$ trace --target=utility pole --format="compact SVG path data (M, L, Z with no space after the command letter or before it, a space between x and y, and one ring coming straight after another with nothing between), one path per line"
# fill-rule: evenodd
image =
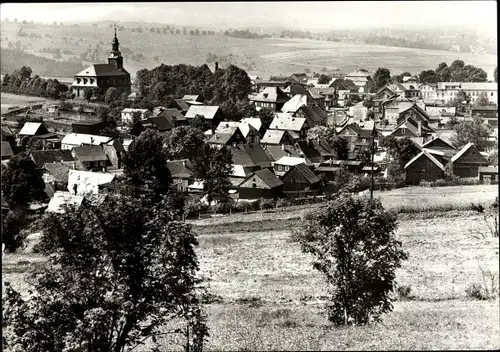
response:
M375 131L376 133L375 124L375 116L373 116L373 122L372 139L371 158L371 178L370 195L370 199L373 199L374 178L374 164L375 144Z

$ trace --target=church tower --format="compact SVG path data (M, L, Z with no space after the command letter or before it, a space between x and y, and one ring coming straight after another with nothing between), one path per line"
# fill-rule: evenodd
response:
M116 30L115 26L114 33L114 37L112 43L112 50L109 55L108 59L108 63L113 65L114 66L118 69L123 69L123 58L120 51L119 50L119 42L117 38Z

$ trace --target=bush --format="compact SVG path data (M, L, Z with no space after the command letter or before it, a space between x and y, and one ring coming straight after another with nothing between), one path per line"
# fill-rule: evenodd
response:
M411 293L411 286L407 285L397 285L396 289L398 296L399 299L402 300L410 300L414 298L414 297Z
M276 202L276 206L279 208L283 208L289 205L289 203L287 199L285 198L278 198Z
M17 210L13 211L11 209L7 214L2 220L2 241L5 245L6 250L13 253L25 246L25 242L28 234L24 231L27 224L27 217L25 211L21 210Z
M271 209L275 207L275 204L273 199L269 199L261 198L260 201L260 206L262 210L264 210Z
M302 250L315 256L314 268L323 273L327 279L332 295L327 309L329 320L337 325L353 324L358 325L380 320L381 315L392 310L390 294L394 290L396 270L407 257L406 253L401 249L401 243L395 239L396 219L394 213L386 212L379 201L362 198L354 198L346 194L340 194L338 198L328 203L311 215L312 219L299 228L296 235L302 246Z

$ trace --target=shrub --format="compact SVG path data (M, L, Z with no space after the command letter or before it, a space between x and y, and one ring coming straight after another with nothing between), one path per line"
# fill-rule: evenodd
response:
M265 210L274 208L275 204L273 199L260 198L260 206L262 210Z
M411 293L411 286L407 285L397 285L396 289L398 296L399 299L402 300L410 300L414 298L414 297Z
M401 248L401 242L395 240L396 218L393 213L386 212L379 201L361 198L354 198L346 194L340 194L338 198L328 203L312 215L312 219L299 228L296 235L302 246L302 250L315 256L314 267L326 276L331 292L331 298L327 310L329 320L337 325L356 324L366 324L372 321L379 321L381 315L392 310L390 294L395 289L395 271L408 256Z
M279 198L278 200L277 198L276 205L278 208L282 208L288 206L289 204L288 200L285 198Z
M12 253L24 247L27 236L27 232L24 230L27 224L27 217L25 211L21 210L10 210L6 216L2 218L2 241L5 245L5 247L8 251Z
M498 272L493 272L489 270L483 270L481 266L479 267L481 274L482 283L473 283L466 288L465 292L468 297L474 299L482 300L486 300L495 299L499 297L499 281Z

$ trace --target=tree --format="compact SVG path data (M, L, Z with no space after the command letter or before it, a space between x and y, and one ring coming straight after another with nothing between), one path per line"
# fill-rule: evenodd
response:
M7 164L7 166L2 168L2 192L5 199L8 204L10 209L26 209L30 203L34 201L46 201L48 197L45 192L45 184L42 177L42 172L37 167L30 157L24 152L13 157Z
M84 91L84 96L88 103L92 99L93 93L92 89L88 88L87 87Z
M475 148L479 151L483 151L488 150L492 143L489 139L489 136L491 131L491 127L483 123L479 117L474 117L473 121L465 121L461 122L454 127L456 133L453 135L451 140L453 145L457 148L461 148L470 142L474 144Z
M398 167L399 171L398 175L401 176L404 171L404 167L413 157L417 155L420 151L415 145L411 139L407 137L397 139L392 136L388 136L379 138L379 144L382 148L386 148L388 151L387 157L389 161L395 160L392 165L396 171Z
M363 106L369 109L371 109L374 105L374 99L372 95L368 95L363 101Z
M424 84L430 84L428 83L434 84L439 82L439 77L434 70L423 70L419 75L419 81Z
M261 129L267 131L275 116L275 112L272 109L268 108L262 108L256 113L255 117L260 118L262 125Z
M456 116L451 116L449 120L445 123L447 124L445 125L447 129L454 129L455 126L459 124L459 122Z
M407 254L401 249L401 243L395 239L396 219L394 214L385 211L379 200L372 200L365 198L355 198L341 193L339 197L312 213L309 220L302 226L296 234L303 252L312 254L315 258L313 267L324 275L328 283L331 295L327 310L329 321L337 325L360 325L380 320L381 315L392 310L390 294L395 288L396 269L401 267L402 261L407 259Z
M124 159L124 173L126 184L132 188L135 193L141 192L145 190L157 195L167 195L170 191L172 180L170 172L167 166L167 155L163 146L163 138L157 131L150 129L145 129L132 145Z
M14 210L9 210L6 216L2 216L2 243L5 244L5 247L9 252L13 253L24 246L27 237L27 233L23 231L28 224L26 213L25 209L16 209Z
M459 177L454 174L453 168L453 164L452 162L448 162L445 166L444 172L444 176L445 180L449 181L454 182L458 181Z
M211 124L203 117L205 116L199 115L197 114L191 122L190 125L193 129L196 129L202 132L204 132L210 129L211 129Z
M226 147L218 148L207 144L203 144L199 151L195 156L193 161L195 176L203 181L204 185L204 192L207 197L207 200L210 205L212 201L224 204L228 202L230 198L228 192L231 186L229 179L229 176L232 172L232 156L230 150Z
M391 79L390 70L386 68L378 68L374 74L373 76L373 80L375 84L375 90L378 90L377 91L383 87L391 82Z
M120 93L118 89L114 87L110 87L106 92L104 99L104 102L105 100L106 104L110 104L113 101L120 99Z
M336 159L339 160L347 160L348 156L349 146L348 141L345 137L341 136L335 136L330 140L330 144L335 152Z
M314 140L319 138L324 139L328 141L332 140L335 136L335 129L331 127L323 126L316 126L314 127L309 129L307 133L307 138L310 139Z
M478 107L483 106L488 106L491 104L486 94L487 93L482 92L478 97L474 104L474 105Z
M186 159L193 160L195 156L201 149L205 143L205 136L201 130L187 126L179 126L166 133L164 140L165 145L164 145L168 159Z
M321 74L318 79L318 84L328 84L331 80L332 78L330 76L323 74Z
M176 221L165 199L158 202L146 198L121 194L98 206L87 200L80 208L67 207L64 214L46 213L39 226L44 229L39 249L48 259L49 265L30 274L34 294L23 297L7 283L3 307L4 338L10 349L18 351L107 351L120 352L132 350L147 339L153 339L152 350L158 350L156 339L163 335L182 334L186 350L201 351L208 331L199 301L198 261L195 250L197 240L189 225ZM167 323L176 325L172 331L165 331Z

